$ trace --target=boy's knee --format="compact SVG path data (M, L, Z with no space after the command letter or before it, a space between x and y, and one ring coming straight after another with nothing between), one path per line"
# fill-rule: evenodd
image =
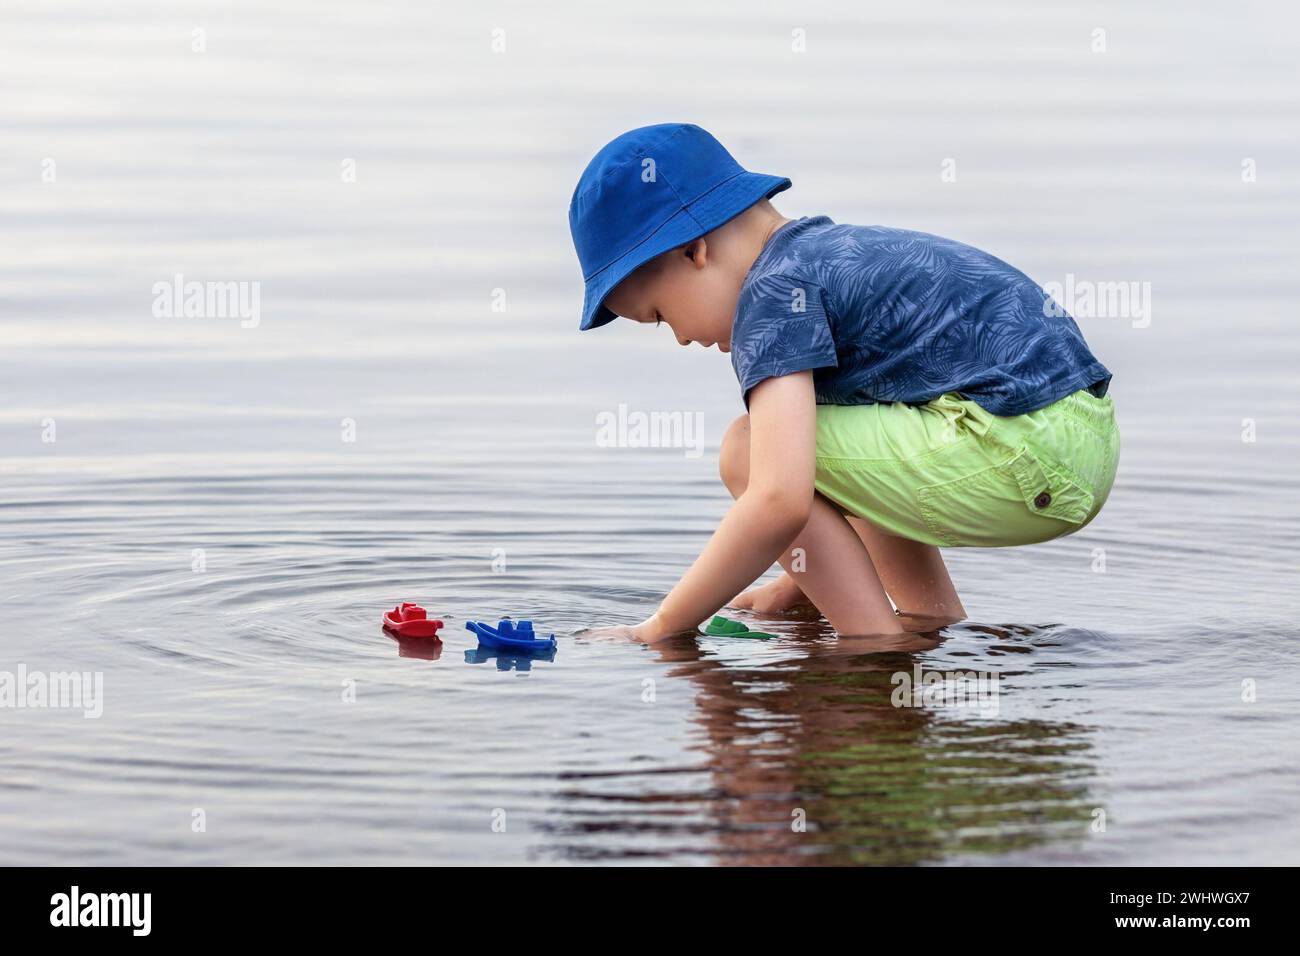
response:
M731 424L724 435L721 445L719 464L720 477L734 497L739 497L747 485L749 466L749 421L747 415L742 415Z

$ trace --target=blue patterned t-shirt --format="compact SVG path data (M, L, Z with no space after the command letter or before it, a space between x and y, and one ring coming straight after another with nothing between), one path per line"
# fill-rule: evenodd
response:
M919 232L876 226L839 225L823 215L785 223L767 242L742 285L731 337L731 358L746 404L751 388L768 378L813 369L817 404L925 403L947 392L957 392L998 416L1013 416L1037 410L1085 387L1100 397L1107 393L1112 374L1092 355L1074 319L1057 308L1045 308L1047 293L1023 273L991 255L962 243Z

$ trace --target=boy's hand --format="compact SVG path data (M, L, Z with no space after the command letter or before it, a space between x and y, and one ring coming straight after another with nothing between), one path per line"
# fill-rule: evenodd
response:
M649 644L658 642L672 636L672 632L665 627L656 612L651 617L637 625L632 626L620 625L588 629L577 632L582 637L629 639Z
M783 573L779 578L764 585L744 592L733 599L727 606L738 609L747 609L765 614L780 613L799 608L813 608L812 604L788 573Z
M633 629L635 637L642 642L652 644L672 636L673 632L665 625L656 611L651 617L637 625Z

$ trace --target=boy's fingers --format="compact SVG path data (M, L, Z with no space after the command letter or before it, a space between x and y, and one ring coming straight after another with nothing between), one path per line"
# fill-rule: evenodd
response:
M634 639L635 635L632 628L628 626L617 625L583 629L575 632L575 637L595 639Z

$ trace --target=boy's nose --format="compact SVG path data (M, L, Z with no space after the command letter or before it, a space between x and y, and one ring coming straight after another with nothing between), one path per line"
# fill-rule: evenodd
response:
M678 338L679 345L684 347L688 346L693 343L689 340Z

